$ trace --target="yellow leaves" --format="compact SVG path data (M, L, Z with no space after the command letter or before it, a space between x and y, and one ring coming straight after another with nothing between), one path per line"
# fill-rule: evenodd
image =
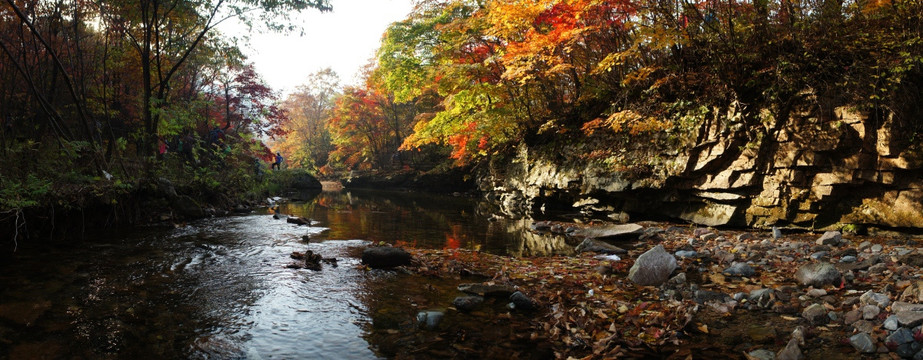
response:
M624 79L622 80L622 84L626 86L636 83L644 81L653 73L659 69L658 67L654 66L645 66L634 71L626 75Z

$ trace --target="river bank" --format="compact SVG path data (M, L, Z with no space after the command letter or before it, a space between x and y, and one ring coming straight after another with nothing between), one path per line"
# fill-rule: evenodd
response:
M618 260L610 260L595 252L582 252L575 256L529 257L517 258L461 249L430 250L412 249L416 263L407 270L430 277L464 277L476 273L492 285L508 285L535 300L538 309L527 327L517 336L550 345L556 358L599 358L632 357L685 358L690 355L756 359L878 358L882 356L909 358L923 356L919 324L923 323L923 284L919 261L921 257L919 239L908 237L878 237L844 236L833 232L820 235L808 233L778 234L671 226L647 222L634 238L615 241L624 251L608 247L598 252L617 252ZM455 349L455 356L477 356L476 347ZM661 278L641 285L636 281L649 275ZM667 260L648 262L652 256ZM465 339L454 337L464 345Z

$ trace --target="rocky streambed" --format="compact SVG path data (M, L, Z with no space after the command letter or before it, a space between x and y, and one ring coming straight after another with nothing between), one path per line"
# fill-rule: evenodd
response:
M907 236L867 237L828 232L824 234L738 231L647 223L612 226L592 226L555 222L533 223L533 232L570 234L578 244L576 256L508 257L461 249L410 249L412 263L399 269L436 278L475 279L481 287L504 289L501 298L462 289L447 310L460 318L479 311L484 303L506 305L505 310L494 305L491 311L525 322L513 339L545 344L556 358L664 357L685 359L688 355L756 359L880 358L923 358L923 279L920 267L923 257L918 240ZM442 333L450 342L465 343L465 339ZM528 301L517 307L517 299Z

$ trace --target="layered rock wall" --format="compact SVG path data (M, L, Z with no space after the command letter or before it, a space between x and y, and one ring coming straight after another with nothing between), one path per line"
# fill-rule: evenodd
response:
M644 217L668 217L711 226L790 227L820 229L847 227L851 224L895 228L923 228L923 159L921 147L890 114L868 114L846 107L821 111L808 98L784 111L766 109L746 115L732 106L702 125L682 149L661 149L656 157L661 159L655 173L665 174L656 180L633 178L600 162L575 161L571 158L543 155L523 145L512 159L496 161L480 179L479 188L500 204L505 212L513 214L545 211L552 207L608 215L617 220L627 213Z

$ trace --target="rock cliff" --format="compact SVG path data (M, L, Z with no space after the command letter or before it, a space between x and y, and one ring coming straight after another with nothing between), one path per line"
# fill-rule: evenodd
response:
M625 145L621 142L594 144L598 148L618 146L617 150L647 159L651 169L641 175L601 161L584 161L561 153L590 150L573 148L540 152L541 145L521 146L513 157L495 160L480 178L479 187L508 213L519 214L556 209L571 209L620 219L627 213L647 217L667 217L710 226L789 227L811 229L826 229L859 226L898 228L923 228L923 155L923 148L908 129L906 118L887 112L865 112L848 107L822 109L809 93L784 109L745 110L739 103L714 111L670 146L660 146L653 150Z

